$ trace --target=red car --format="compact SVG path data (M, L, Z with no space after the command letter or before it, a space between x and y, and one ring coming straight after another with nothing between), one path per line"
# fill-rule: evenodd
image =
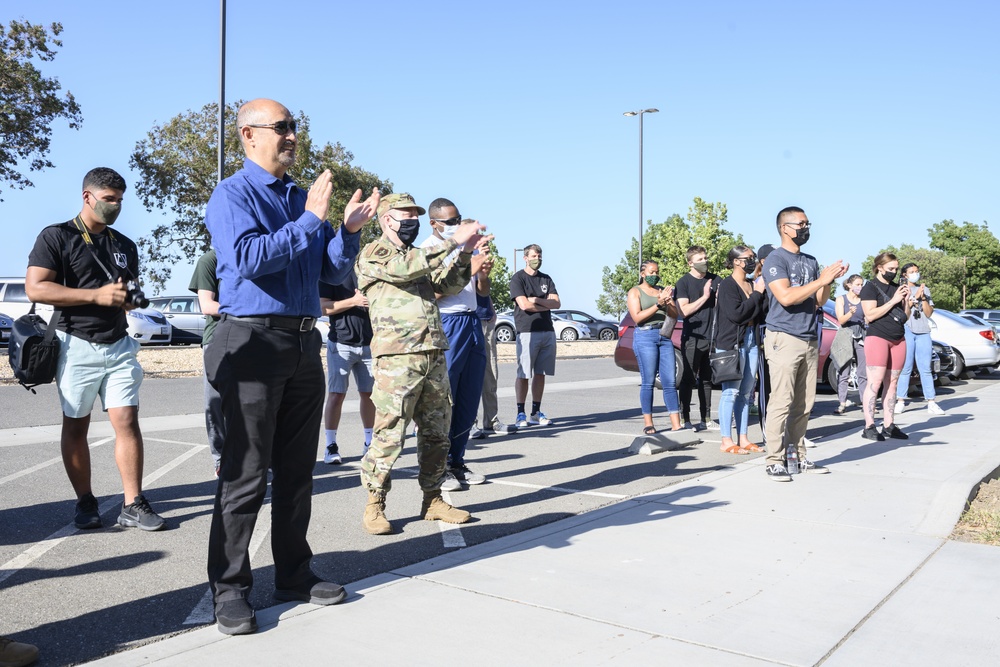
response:
M836 372L830 364L829 359L830 350L836 331L840 328L834 316L824 311L824 316L819 351L819 361L817 369L817 383L829 383L831 387L836 387ZM639 371L632 345L635 324L630 314L626 313L619 327L619 338L614 355L616 365L625 370L635 372ZM680 350L683 319L679 319L671 338L676 352ZM682 371L682 361L679 354L675 354L675 376L679 384ZM856 383L851 387L856 390Z

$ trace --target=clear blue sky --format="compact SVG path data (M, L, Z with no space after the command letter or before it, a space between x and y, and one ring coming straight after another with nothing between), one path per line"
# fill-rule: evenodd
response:
M268 96L310 116L316 141L339 141L356 155L355 163L393 181L397 191L410 191L421 204L443 195L490 228L509 263L515 247L538 242L565 306L595 311L602 266L615 264L638 231L638 119L622 117L624 111L657 106L661 113L645 117L645 218L658 222L687 210L695 196L728 204L730 229L756 245L775 240L774 215L787 204L803 206L815 226L807 249L824 264L842 257L854 266L889 243L927 245L926 229L944 218L997 225L1000 218L997 159L1000 154L1000 3L992 2L598 2L476 2L287 3L229 0L227 101ZM71 218L80 208L80 180L91 166L112 166L134 183L127 156L153 124L217 99L219 2L211 0L85 3L50 0L43 3L2 3L0 21L63 22L64 48L44 69L77 97L85 120L80 132L56 123L50 156L57 168L30 175L37 187L23 191L4 189L0 212L8 237L0 247L0 275L22 275L35 236L43 226ZM135 239L147 233L161 214L145 212L130 188L117 228ZM168 292L185 291L190 270L178 266Z

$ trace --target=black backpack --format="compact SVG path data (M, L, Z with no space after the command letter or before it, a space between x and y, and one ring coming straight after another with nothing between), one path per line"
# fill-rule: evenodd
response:
M59 354L59 340L54 337L55 327L61 314L59 308L54 311L48 324L39 316L34 313L35 308L34 303L28 314L14 320L11 331L8 349L9 360L15 376L20 384L33 393L35 386L51 383L55 378Z

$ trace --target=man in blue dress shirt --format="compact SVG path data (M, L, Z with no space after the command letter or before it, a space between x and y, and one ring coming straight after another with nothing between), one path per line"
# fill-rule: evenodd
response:
M341 283L351 270L359 248L360 227L374 216L380 198L376 189L363 203L359 189L348 204L339 231L326 221L332 188L330 171L322 173L306 194L285 173L294 163L297 144L296 125L288 109L273 100L257 99L242 105L236 119L246 158L243 169L218 184L207 205L206 224L218 256L218 277L225 288L220 295L221 319L204 359L208 381L220 392L227 426L209 541L208 572L219 630L229 635L255 632L255 615L247 600L253 582L248 549L255 522L266 492L268 468L273 469L271 541L275 570L275 600L335 604L346 596L341 585L320 580L310 569L312 553L306 538L311 512L312 472L315 461L326 384L320 356L321 336L314 328L320 312L318 282Z

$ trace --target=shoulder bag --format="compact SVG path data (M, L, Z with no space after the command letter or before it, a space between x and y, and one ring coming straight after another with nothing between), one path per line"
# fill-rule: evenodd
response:
M61 309L55 309L47 325L43 319L35 313L35 304L32 304L28 314L16 319L12 325L8 349L9 361L16 379L25 389L35 393L33 387L50 383L55 379L59 355L59 340L54 337L56 325L61 315Z
M717 352L715 343L717 331L717 325L719 314L719 305L720 301L717 296L710 343L710 353L709 358L712 374L712 383L717 384L739 380L743 378L742 357L739 348L739 341L734 349Z

